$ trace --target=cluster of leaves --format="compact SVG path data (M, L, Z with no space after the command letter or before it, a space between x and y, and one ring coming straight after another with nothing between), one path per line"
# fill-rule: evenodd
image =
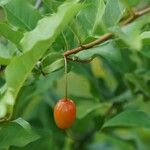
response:
M138 11L142 9L146 9L150 4L149 0L79 0L66 1L64 0L45 0L41 1L27 0L0 0L0 62L0 122L0 149L4 150L7 149L15 150L20 149L26 150L35 149L41 150L60 149L88 149L92 150L97 149L101 149L105 150L112 149L131 149L148 150L150 134L150 113L149 109L150 103L150 30L150 13L145 14L123 27L121 27L121 21L133 14L133 10ZM70 98L74 99L77 105L77 119L72 128L64 132L57 128L53 119L53 108L58 99L64 96L64 84L63 72L64 62L62 54L67 50L77 47L82 44L88 43L111 31L114 37L94 47L70 56L72 60L85 60L94 59L90 64L82 64L75 62L68 62L68 68L69 94Z

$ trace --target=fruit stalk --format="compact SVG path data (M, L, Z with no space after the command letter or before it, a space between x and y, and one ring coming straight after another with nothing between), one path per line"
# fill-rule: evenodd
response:
M64 74L65 72L65 92L64 90L65 94L65 98L67 101L68 93L68 83L67 70L67 60L66 56L64 56L65 70Z

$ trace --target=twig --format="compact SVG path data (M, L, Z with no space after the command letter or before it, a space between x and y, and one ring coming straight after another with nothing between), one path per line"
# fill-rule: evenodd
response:
M11 114L8 118L6 117L0 119L0 124L5 123L9 121L10 121L11 117Z
M135 13L137 16L141 16L149 12L150 12L150 7L148 7L144 8L144 9L139 11Z
M122 22L122 26L126 25L127 24L128 24L136 19L141 16L149 12L150 12L150 7L148 7L140 11L136 12L135 12L128 18L124 21Z
M85 44L76 48L69 50L68 50L62 54L68 59L71 59L67 57L73 54L75 54L79 52L93 47L102 43L103 42L108 40L112 38L113 37L113 33L109 32L111 33L107 33L102 36L98 39L87 44ZM143 10L133 13L136 15L129 16L126 20L121 22L121 26L124 26L128 24L136 19L141 16L145 14L150 12L150 7L146 7L148 8L144 8Z
M94 46L99 44L102 43L102 42L107 40L111 38L113 35L112 33L108 33L104 35L98 39L92 42L81 46L73 49L71 50L69 50L65 52L64 53L63 55L67 57L70 55L75 54L83 50L85 50L93 47Z

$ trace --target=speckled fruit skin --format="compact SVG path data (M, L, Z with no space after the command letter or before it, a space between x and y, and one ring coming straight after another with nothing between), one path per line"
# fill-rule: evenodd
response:
M56 123L56 124L59 128L64 129L70 128L76 117L76 106L74 102L70 99L60 99L57 103L54 108L54 119Z

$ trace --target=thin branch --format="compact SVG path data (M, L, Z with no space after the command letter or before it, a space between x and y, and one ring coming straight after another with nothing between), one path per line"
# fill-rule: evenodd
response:
M144 9L139 11L135 13L137 16L141 16L145 14L150 12L150 7L148 7L144 8Z
M122 22L122 26L126 26L124 25L128 24L136 19L141 16L145 14L150 12L150 7L148 7L140 11L134 13L128 18L124 21Z
M98 39L92 42L81 46L73 49L71 50L66 51L63 55L67 57L67 56L78 53L79 52L83 50L85 50L93 47L94 46L99 44L111 38L113 35L112 33L108 33L104 35Z
M102 43L103 42L108 40L112 38L113 37L113 33L109 32L111 33L107 33L102 36L98 39L87 44L85 44L76 48L69 50L68 50L62 54L66 57L68 58L66 59L71 59L67 57L73 54L75 54L79 52L93 47ZM140 11L134 13L134 15L130 16L124 21L121 22L121 26L124 26L128 24L136 19L141 16L145 14L150 12L150 7L148 7Z
M11 117L11 114L8 118L6 117L0 119L0 124L5 123L9 121L10 121Z

